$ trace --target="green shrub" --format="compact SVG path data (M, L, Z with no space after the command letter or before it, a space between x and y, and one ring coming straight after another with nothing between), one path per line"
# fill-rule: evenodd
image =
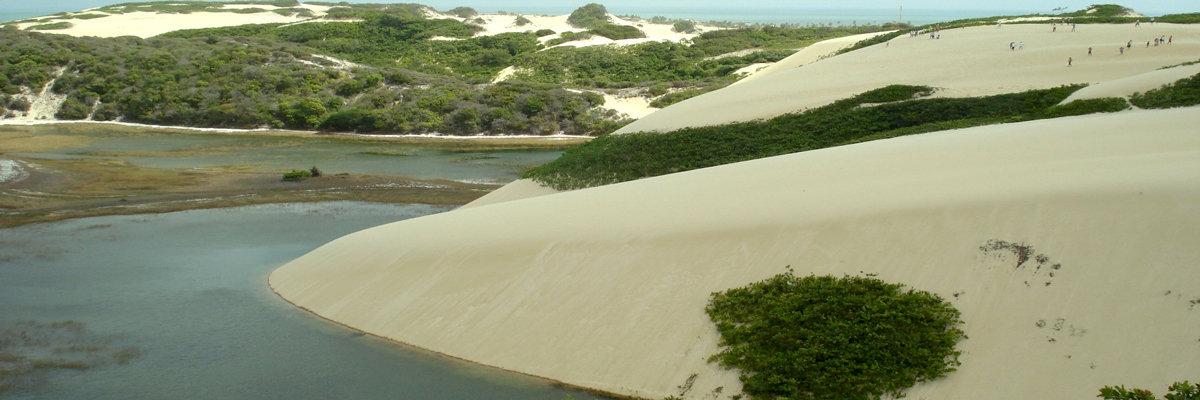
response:
M645 33L636 27L626 25L606 24L602 24L589 30L588 32L614 40L641 38L646 37Z
M1189 24L1193 24L1200 23L1200 13L1187 13L1183 14L1170 14L1161 16L1156 18L1156 21L1166 23Z
M569 16L567 21L571 25L578 28L594 28L607 23L611 22L606 9L603 5L595 3L589 3L573 11Z
M81 120L86 119L91 112L92 107L76 96L70 96L65 100L60 108L55 115L56 118L66 120Z
M53 30L68 29L74 25L69 22L62 21L50 23L34 25L26 28L28 30Z
M1149 390L1133 388L1128 390L1123 385L1119 386L1106 386L1100 389L1100 394L1096 397L1100 397L1106 400L1156 400L1156 397ZM1164 395L1164 400L1200 400L1200 383L1193 385L1186 381L1173 383L1168 389L1168 393Z
M474 8L468 7L463 6L461 7L457 7L447 11L447 14L453 15L457 16L461 18L467 18L472 17L478 15L478 13Z
M668 106L711 91L713 89L687 89L666 94L659 98L654 100L649 104L651 107L664 108Z
M747 286L713 294L706 311L721 334L721 351L709 359L727 368L740 370L744 392L754 398L773 399L868 400L886 395L900 397L905 389L916 383L940 378L958 367L956 344L966 336L960 328L960 312L936 294L908 289L870 277L795 276L790 270L785 273Z
M524 26L529 24L533 22L527 18L523 16L517 16L514 21L515 26Z
M555 34L556 33L554 30L550 29L540 29L535 32L535 36L540 37L542 37Z
M1082 10L1059 15L1064 16L1091 17L1110 17L1127 15L1125 14L1133 11L1117 4L1093 4Z
M1136 106L1143 108L1166 108L1190 106L1200 104L1200 73L1191 77L1182 79L1158 89L1151 90L1144 93L1137 93L1130 97L1130 102Z
M683 33L692 33L696 31L695 23L689 20L683 20L673 23L673 31Z
M27 99L14 97L8 104L8 108L12 110L23 111L29 111L31 104Z
M308 170L293 170L293 171L285 173L282 178L282 180L287 181L297 181L306 179L312 177L312 173Z
M1040 116L1043 118L1054 118L1068 116L1105 112L1116 112L1129 109L1129 104L1124 98L1100 98L1094 99L1077 100L1063 105L1056 105L1045 110Z

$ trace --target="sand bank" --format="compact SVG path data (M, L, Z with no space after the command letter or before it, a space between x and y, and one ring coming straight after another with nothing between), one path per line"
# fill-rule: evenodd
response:
M1200 26L1169 24L1140 25L1079 24L1075 33L1064 27L1053 33L1049 24L1019 24L942 30L940 39L902 36L890 42L772 73L714 92L692 98L647 116L621 129L618 133L671 130L687 126L701 126L771 117L822 105L857 93L891 84L929 85L940 89L936 96L959 97L1008 93L1078 83L1094 83L1123 78L1197 59L1200 55ZM1146 47L1145 42L1160 36L1173 36L1172 44ZM1022 43L1024 49L1010 50L1009 43ZM1134 44L1123 53L1119 52L1130 40ZM802 52L791 57L810 57L810 53ZM780 64L792 63L789 58ZM1073 66L1067 66L1069 56Z
M1193 267L1200 258L1200 186L1200 139L1191 127L1200 124L1198 108L1161 111L1136 111L964 129L819 150L514 201L494 203L377 227L338 239L273 272L270 285L285 298L320 315L381 336L485 364L611 392L656 398L680 394L679 386L696 376L687 398L730 398L739 386L735 375L706 362L718 339L703 310L711 292L766 278L791 265L799 274L871 274L947 297L962 311L969 339L961 344L963 366L947 378L911 389L914 399L1089 398L1109 383L1160 388L1200 368L1200 321L1190 301L1200 297L1200 276ZM1012 252L980 250L994 240L1026 243L1045 259L1018 265Z

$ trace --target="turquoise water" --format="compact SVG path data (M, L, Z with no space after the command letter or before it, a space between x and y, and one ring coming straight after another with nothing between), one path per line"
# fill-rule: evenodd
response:
M22 361L10 362L14 353L26 361L54 359L86 365L84 369L41 369L14 379L0 376L0 387L15 386L0 394L5 399L489 399L592 399L596 396L559 389L542 381L475 366L404 348L323 321L288 304L271 292L265 281L271 270L336 237L374 225L445 211L445 207L337 202L333 203L269 205L151 215L97 217L0 230L0 369L20 369ZM38 343L13 347L21 333Z

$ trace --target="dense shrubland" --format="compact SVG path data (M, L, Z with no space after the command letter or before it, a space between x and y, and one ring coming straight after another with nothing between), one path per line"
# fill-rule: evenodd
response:
M247 37L191 39L170 38L142 39L127 37L108 39L59 36L4 29L0 35L0 89L7 95L19 93L21 86L39 91L62 66L65 71L52 87L55 92L68 95L58 118L110 120L120 117L127 121L157 124L243 128L266 127L371 132L438 132L462 134L521 132L543 134L562 132L593 135L614 130L619 124L611 114L593 108L604 101L599 95L567 91L551 85L515 82L479 87L452 77L419 73L399 68L362 67L342 70L325 59L313 57L310 49L291 43Z
M525 176L559 190L584 188L749 160L895 136L980 125L1101 112L1118 111L1129 107L1122 99L1104 99L1060 106L1055 105L1082 86L1072 86L974 98L944 98L912 99L930 94L932 89L921 86L892 85L860 94L825 106L769 119L712 126L686 128L664 133L652 132L602 136L567 151L558 159L528 171Z

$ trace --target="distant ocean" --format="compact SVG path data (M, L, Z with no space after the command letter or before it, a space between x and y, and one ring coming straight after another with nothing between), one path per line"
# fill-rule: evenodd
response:
M916 25L970 18L1003 15L1017 15L1031 13L1027 10L1000 11L992 10L920 10L880 9L811 9L789 8L731 8L659 6L650 3L633 11L610 7L611 12L620 15L635 15L647 18L659 16L675 19L691 19L701 21L723 21L770 24L780 24L819 25L823 24L842 25L878 24L901 21ZM71 3L49 2L24 3L16 7L0 7L0 21L10 21L93 7L80 4L78 9L68 8ZM535 6L525 9L505 9L505 11L535 14L560 15L571 13L571 8ZM476 7L481 12L494 12L499 10ZM110 3L118 3L127 0L114 0ZM0 4L8 1L0 0ZM110 2L97 2L101 4Z

